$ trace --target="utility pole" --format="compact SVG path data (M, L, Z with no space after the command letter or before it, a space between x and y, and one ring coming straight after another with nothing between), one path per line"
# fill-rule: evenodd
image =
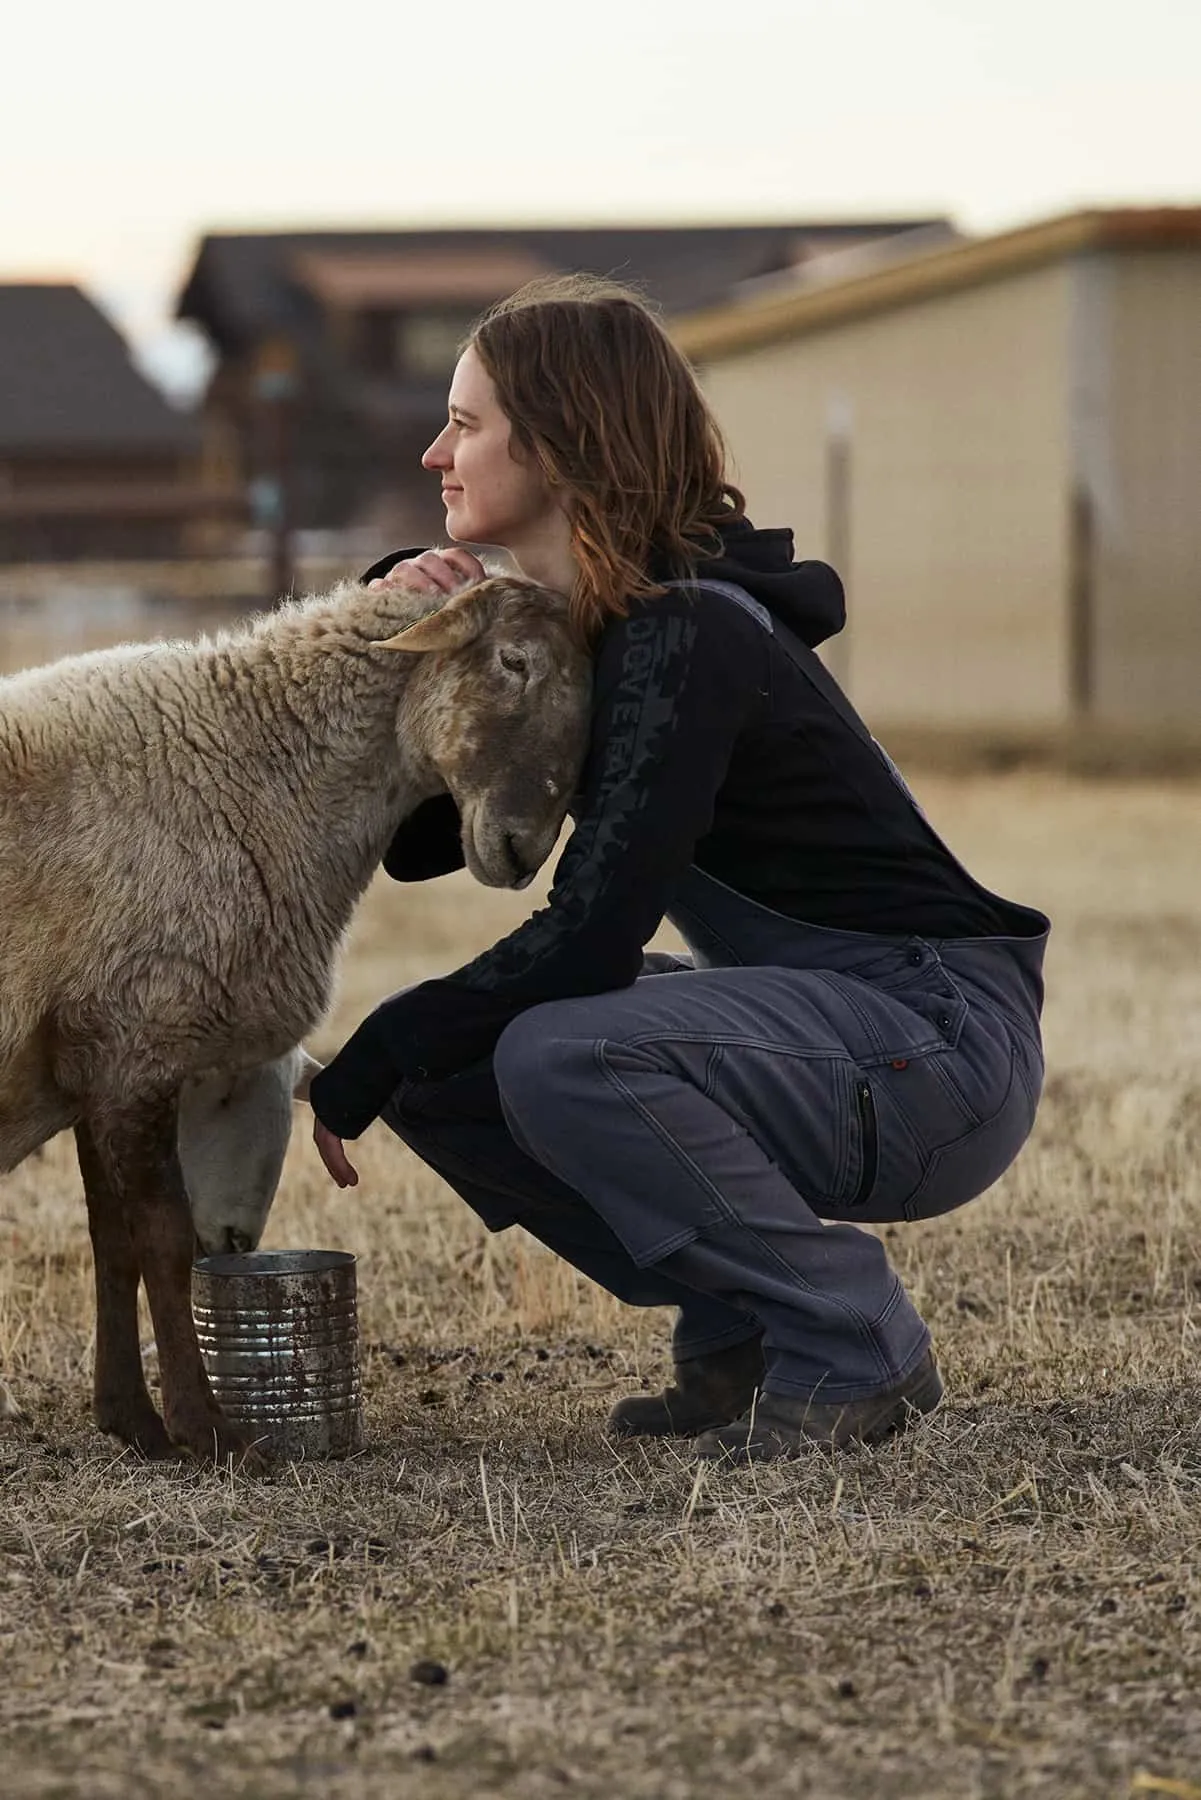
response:
M292 471L295 408L299 385L297 359L292 345L283 339L269 339L259 348L252 385L261 422L260 439L262 453L259 468L251 487L251 506L256 525L270 533L270 599L274 602L292 593L295 577L292 535Z

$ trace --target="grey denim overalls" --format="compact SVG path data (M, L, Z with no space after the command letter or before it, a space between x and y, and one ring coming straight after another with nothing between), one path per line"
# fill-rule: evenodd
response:
M1043 1074L1039 1026L1047 919L1038 911L998 902L1025 934L1001 938L939 940L842 931L800 923L753 902L694 867L681 883L667 915L691 949L691 959L653 954L632 987L533 1007L506 1027L490 1062L448 1080L399 1089L383 1118L497 1230L515 1221L626 1302L679 1307L673 1347L678 1360L764 1333L767 1391L818 1396L832 1405L864 1397L901 1380L925 1353L929 1334L866 1223L925 1218L961 1205L990 1187L1013 1160L1032 1127ZM868 735L815 655L789 635L741 589L705 582L753 613L860 736Z

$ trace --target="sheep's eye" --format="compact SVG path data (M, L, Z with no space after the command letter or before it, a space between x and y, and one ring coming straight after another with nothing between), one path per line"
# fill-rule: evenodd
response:
M500 650L499 659L502 667L510 672L527 673L527 662L525 656L519 651L505 648Z

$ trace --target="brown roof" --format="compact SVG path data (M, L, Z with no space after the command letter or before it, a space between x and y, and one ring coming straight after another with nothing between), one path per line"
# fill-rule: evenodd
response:
M175 410L131 362L127 346L117 330L79 288L70 284L0 284L0 454L26 453L131 454L185 451L195 443L195 423Z
M301 252L293 260L292 267L299 282L327 305L350 308L412 303L458 301L481 305L551 270L547 262L529 251L499 247L491 250L451 249L407 253L389 249L376 252L319 251Z
M910 260L874 269L830 285L798 288L694 312L673 322L673 338L686 354L698 362L733 355L852 320L1019 273L1065 257L1104 250L1201 248L1201 208L1086 210L994 236L933 249Z
M315 296L297 276L305 270L335 286L356 279L399 280L401 262L421 269L422 297L432 297L433 257L453 281L473 283L470 299L488 303L541 270L593 272L634 283L671 314L717 304L740 282L788 267L816 253L936 222L928 219L862 220L724 226L494 227L363 232L327 231L206 235L179 299L178 315L198 320L224 353L237 353L279 331L303 333L311 328ZM497 282L491 293L483 290L483 268L491 267Z

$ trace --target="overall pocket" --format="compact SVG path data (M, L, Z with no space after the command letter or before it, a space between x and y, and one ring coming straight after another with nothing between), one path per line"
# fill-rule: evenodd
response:
M1010 1083L1001 1105L992 1116L959 1139L936 1149L930 1158L924 1178L905 1204L904 1217L909 1220L927 1219L948 1212L985 1192L1007 1171L1029 1136L1037 1109L1028 1083L1019 1070L1019 1053L1012 1059Z
M859 1173L855 1189L849 1200L850 1208L860 1210L869 1202L877 1181L879 1162L879 1130L874 1091L869 1080L862 1074L857 1074L854 1083L855 1106L858 1126L860 1153Z
M1015 1077L1015 1045L1007 1024L992 1013L970 1006L955 984L944 976L933 984L913 988L903 996L907 1029L880 1033L889 1020L878 1013L875 1024L887 1053L857 1060L854 1070L847 1185L836 1201L838 1216L869 1223L918 1217L963 1203L998 1177L1028 1129L1032 1113L1027 1086Z

